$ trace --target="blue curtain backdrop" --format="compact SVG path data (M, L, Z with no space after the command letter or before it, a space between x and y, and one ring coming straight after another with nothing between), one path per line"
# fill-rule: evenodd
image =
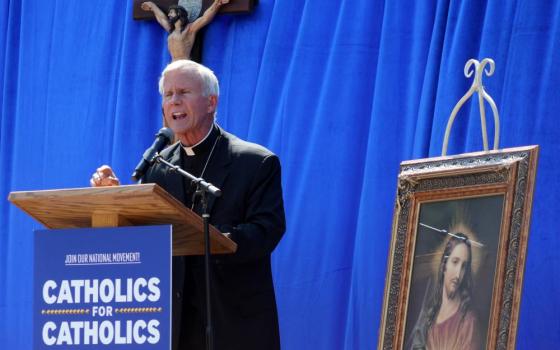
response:
M485 87L498 104L502 123L501 147L541 144L517 343L518 349L551 349L560 345L559 252L560 240L556 223L560 148L558 118L560 111L560 1L494 1L262 0L251 15L219 16L206 31L203 62L215 71L221 82L218 121L223 127L243 138L266 145L281 157L288 229L273 258L283 349L374 349L377 344L398 168L402 160L440 155L446 121L455 104L472 83L462 75L465 62L470 58L493 57L497 66L495 75L484 79ZM32 230L43 227L6 201L9 191L88 186L89 175L101 164L111 164L126 183L131 170L161 124L160 101L156 87L158 74L168 61L165 32L154 22L132 21L132 0L1 0L0 5L0 162L0 303L0 347L4 349L31 349ZM482 150L477 104L467 104L453 127L449 154Z

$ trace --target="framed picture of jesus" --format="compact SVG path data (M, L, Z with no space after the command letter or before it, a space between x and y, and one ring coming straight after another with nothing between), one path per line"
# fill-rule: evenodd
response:
M538 146L527 147L402 162L398 180L398 187L379 341L379 349L505 349L514 348L534 184Z

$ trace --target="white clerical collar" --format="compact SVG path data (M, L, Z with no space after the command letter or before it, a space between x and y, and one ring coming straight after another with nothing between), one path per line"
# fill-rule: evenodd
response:
M213 130L214 126L213 123L211 127L210 127L208 132L204 138L193 146L186 146L182 145L183 148L188 156L193 156L196 154L194 150L194 148L203 143L210 135Z

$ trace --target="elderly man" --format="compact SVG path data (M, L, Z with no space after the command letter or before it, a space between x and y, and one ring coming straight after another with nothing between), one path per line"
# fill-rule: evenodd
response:
M201 65L188 60L178 60L168 65L162 73L159 84L165 121L179 141L160 153L166 160L213 184L222 190L223 196L209 202L210 222L222 231L231 233L230 238L239 245L236 254L215 256L211 260L211 272L213 277L212 300L215 349L279 349L279 336L276 305L271 270L270 255L283 235L285 223L281 184L280 164L278 158L264 147L243 141L221 129L214 121L219 93L218 81L212 71ZM203 257L178 257L173 260L173 349L203 349L205 345L205 291ZM195 189L192 183L159 164L153 164L141 181L157 183L195 212L201 213L201 204L192 199ZM109 167L103 166L91 177L94 186L119 184Z

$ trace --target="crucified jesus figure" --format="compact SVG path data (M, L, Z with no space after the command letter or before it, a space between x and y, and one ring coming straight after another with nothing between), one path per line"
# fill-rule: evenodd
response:
M172 61L183 59L190 59L192 49L197 32L211 21L217 13L220 7L225 4L229 3L230 0L214 0L211 6L204 12L202 16L198 18L189 24L187 11L181 6L171 6L167 15L152 1L143 2L140 7L146 11L151 11L160 25L169 33L168 38L168 48Z

